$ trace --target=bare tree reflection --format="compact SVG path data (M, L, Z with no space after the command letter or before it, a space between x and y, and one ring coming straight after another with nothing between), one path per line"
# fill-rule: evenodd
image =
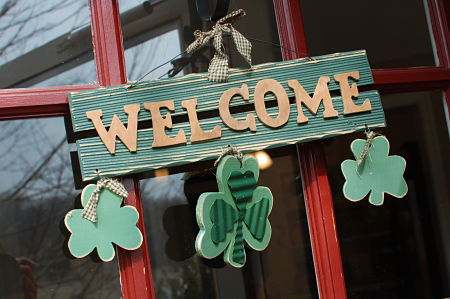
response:
M59 223L67 211L73 208L73 203L79 191L74 190L72 174L67 145L63 132L63 127L58 128L59 134L52 135L47 120L27 120L0 123L0 132L15 132L7 135L0 133L2 145L6 145L1 152L0 166L2 179L11 175L9 181L14 183L9 186L3 185L0 197L0 228L0 241L3 252L16 257L25 257L36 264L34 276L37 282L39 298L110 298L111 294L120 294L117 263L93 263L90 259L72 260L63 254L64 235L59 232ZM62 120L58 123L62 127Z
M69 259L63 252L65 237L59 230L60 222L68 211L73 208L73 202L80 191L74 190L72 169L69 157L69 146L66 142L62 119L32 119L28 120L0 122L0 254L6 254L15 258L18 264L33 269L32 275L35 280L38 298L108 298L120 296L119 273L117 263L94 263L90 258L78 259ZM87 0L7 0L0 3L0 64L3 64L62 34L75 30L89 21L89 15L83 15L82 11L89 5ZM184 294L191 298L200 298L202 293L203 276L206 270L202 268L198 258L180 265L176 264L167 265L164 255L164 247L158 247L156 242L150 251L154 253L153 263L159 294L164 298L181 298ZM169 37L158 37L126 51L128 74L131 79L136 79L153 67L181 52L172 44L179 39L175 30ZM95 74L89 71L93 69L84 64L41 83L38 85L72 85L95 80ZM182 189L182 183L177 182L177 188L167 188L171 185L160 183L152 185L150 194L157 199L161 206L185 200ZM152 229L152 233L161 226L157 219L147 219ZM170 64L145 79L158 77L170 69ZM155 239L165 238L161 230Z
M0 6L0 35L2 38L0 41L0 55L2 63L10 60L39 45L55 36L55 31L61 32L74 30L78 26L87 22L89 17L84 14L85 10L88 5L88 1L76 0L50 0L46 1L28 0L5 0Z

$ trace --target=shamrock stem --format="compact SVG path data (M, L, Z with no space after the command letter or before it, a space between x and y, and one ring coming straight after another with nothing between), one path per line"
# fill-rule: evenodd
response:
M243 235L243 220L242 222L245 213L245 209L244 211L240 211L240 219L238 222L236 229L235 241L234 243L232 256L233 262L237 264L242 265L244 264L246 259L245 257L245 253Z

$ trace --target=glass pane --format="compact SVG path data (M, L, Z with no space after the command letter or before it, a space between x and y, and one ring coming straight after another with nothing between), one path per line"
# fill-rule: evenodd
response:
M60 86L65 85L96 84L97 80L97 75L95 71L95 64L93 59L87 62L70 69L69 70L56 75L38 83L34 84L31 87Z
M64 0L58 1L52 0L40 1L18 0L7 0L0 4L0 54L0 88L27 87L86 62L92 58L92 44L91 39L89 6L87 0ZM91 63L88 73L95 73L95 69ZM47 82L51 86L52 81Z
M248 251L251 255L251 263L246 271L251 272L251 280L247 282L246 287L252 289L256 293L246 298L297 298L302 299L311 298L318 298L311 246L303 192L301 183L299 165L295 147L283 148L267 152L272 156L273 165L260 173L260 185L269 187L273 195L274 203L269 219L272 227L272 235L270 243L267 249L258 254L254 251ZM260 168L265 165L263 158Z
M68 211L74 208L74 204L80 191L74 190L73 175L69 155L69 147L66 142L63 118L52 118L50 119L35 119L0 122L0 201L0 298L117 298L121 296L118 267L116 262L104 263L95 263L90 258L72 259L66 251L66 230L61 222Z
M125 52L127 75L130 81L134 81L139 79L154 68L155 70L146 76L144 80L149 80L167 76L168 71L172 69L172 65L168 63L156 69L155 68L164 63L168 62L181 52L180 47L180 43L177 29L174 29L126 50Z
M262 170L258 185L270 187L274 197L273 209L269 217L272 228L272 237L267 249L261 252L246 250L247 262L243 269L235 269L230 266L225 266L222 256L209 260L201 258L195 252L194 242L199 229L196 222L195 209L199 195L205 192L217 192L217 185L213 170L195 172L184 175L180 174L166 176L164 171L156 171L158 177L141 181L141 192L144 205L144 213L157 298L318 298L317 294L304 200L299 179L299 172L295 148L286 149L270 152L272 165L268 170Z
M136 7L141 7L144 5L142 0L119 0L119 5L120 11L121 13ZM149 2L153 2L155 1L151 1Z
M193 32L200 28L208 29L213 24L202 24L201 20L197 13L195 5L189 1L166 0L150 2L128 1L119 1L121 14L123 37L126 50L126 63L128 78L132 81L136 80L154 68L164 63L164 65L153 71L142 80L149 80L168 76L168 71L181 75L193 72L205 72L214 53L211 45L206 45L192 55L183 54L178 57L194 39ZM265 0L258 3L258 10L253 10L253 3L249 1L231 2L229 11L242 8L249 13L235 24L235 28L246 35L253 45L252 50L252 60L253 64L282 60L280 48L267 43L279 44L272 1ZM229 63L231 67L249 67L236 50L234 44L229 38L225 36L224 45L229 56ZM262 19L266 20L263 22L256 21Z
M194 243L196 226L195 213L195 202L190 205L184 193L184 187L183 174L164 176L141 181L141 193L143 204L146 229L153 278L157 298L215 298L212 270L202 263L201 259L195 255Z
M424 66L434 66L435 62L426 11L423 0L408 0L392 1L388 0L368 1L351 0L347 1L301 0L302 10L306 36L310 55L320 55L351 50L366 49L372 68L386 68Z
M366 198L358 202L351 202L343 197L342 190L344 179L340 169L340 163L346 159L353 159L349 147L352 140L356 138L364 138L362 133L329 139L325 146L330 181L332 186L337 226L347 287L349 298L448 298L450 294L450 206L450 155L450 145L440 92L419 92L382 96L388 127L381 132L390 140L390 155L402 155L407 161L405 176L409 190L404 199L398 199L386 194L384 204L380 206L371 206Z
M143 201L146 230L149 242L149 252L157 298L318 298L304 202L299 180L299 172L295 147L290 147L277 151L270 151L273 161L270 171L261 171L260 184L271 188L274 195L274 205L270 219L273 231L270 246L263 252L247 250L247 264L240 270L224 264L223 255L209 261L196 255L194 244L199 229L196 220L195 209L200 193L217 191L217 184L213 172L207 171L197 164L192 166L194 171L183 181L183 174L168 175L166 170L156 171L154 178L141 181L141 194ZM197 29L208 30L212 24L202 23L196 12L195 4L191 1L179 1L171 0L155 1L151 14L145 13L150 6L134 1L120 1L120 7L125 45L128 78L133 81L182 52L194 39L193 31ZM281 60L281 50L266 42L279 44L272 0L258 1L258 9L254 9L254 1L230 2L230 11L242 8L248 13L235 24L235 28L252 40L252 60L254 64ZM142 79L147 80L163 77L178 63L185 67L177 75L207 71L210 59L214 53L211 44L195 54L165 65ZM237 52L234 43L226 37L223 44L229 54L231 67L248 67Z

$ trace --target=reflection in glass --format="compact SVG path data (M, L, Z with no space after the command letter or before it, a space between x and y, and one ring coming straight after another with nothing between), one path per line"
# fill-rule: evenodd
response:
M380 131L390 140L390 154L403 156L407 161L405 176L409 190L404 198L398 199L386 194L384 203L381 207L368 204L367 197L359 202L350 202L342 196L342 189L344 178L340 171L340 163L346 159L353 159L349 147L352 139L365 137L360 133L329 139L325 144L329 177L333 192L336 219L345 276L349 298L447 298L450 294L450 224L448 215L450 214L450 184L449 159L450 145L440 92L419 92L382 96L388 127Z
M89 25L90 19L88 1L82 0L52 0L40 1L18 0L11 0L3 2L0 6L1 13L0 18L0 34L2 38L0 41L0 65L42 45L63 34L68 33L77 29L81 26Z
M95 61L91 60L87 62L77 66L43 81L33 85L32 87L59 86L68 85L94 84L97 83L97 75L96 75L94 62Z
M0 88L28 87L81 64L92 58L92 49L89 7L88 0L48 0L44 1L24 0L8 0L0 2L0 63ZM94 73L93 65L90 65L89 72ZM49 86L54 81L48 81Z
M165 62L167 62L173 58L181 52L179 38L177 29L174 29L126 50L125 51L125 55L127 74L130 81L138 80L145 74L151 70ZM167 76L167 72L173 68L172 63L167 63L146 76L143 80L149 80ZM179 75L183 75L182 71Z
M246 271L249 280L246 286L253 289L256 298L297 298L301 299L312 298L318 298L310 240L304 198L301 184L298 160L294 146L272 150L267 153L272 156L273 165L260 172L259 185L270 187L274 200L273 208L269 218L272 228L272 235L270 243L267 249L258 254L248 251L251 255L252 261ZM252 274L248 275L251 270Z
M184 187L183 174L164 176L141 181L141 195L143 202L144 215L152 270L152 274L157 298L214 298L212 271L202 263L201 258L195 255L194 243L196 231L195 206L189 203L183 191Z
M246 249L247 263L242 269L235 269L230 266L225 266L222 255L209 261L198 257L195 252L194 244L198 229L195 213L195 208L199 195L205 192L217 192L217 184L213 170L197 171L186 174L169 175L141 181L141 195L143 200L146 229L148 236L153 275L158 298L317 298L317 293L304 203L300 185L297 158L292 146L289 150L281 149L272 157L273 165L260 173L259 185L270 187L274 197L274 206L269 218L272 228L272 238L267 249L261 252ZM269 155L275 154L272 150Z
M0 122L0 205L0 298L33 298L35 294L39 298L108 298L121 296L117 263L94 263L89 257L81 259L71 259L66 250L65 237L66 229L60 224L66 213L73 208L79 191L74 190L73 176L69 156L69 147L66 143L63 119L37 119Z
M388 0L368 1L350 0L346 1L302 0L301 4L309 53L313 56L353 50L366 49L370 63L373 68L387 68L425 66L436 66L425 6L427 2L422 0L400 0L394 1Z

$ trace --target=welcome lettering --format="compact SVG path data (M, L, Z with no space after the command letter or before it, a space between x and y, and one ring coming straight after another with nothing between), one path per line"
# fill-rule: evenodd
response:
M270 79L264 79L257 82L252 98L250 97L248 85L244 84L240 87L233 87L225 91L219 99L219 115L224 125L235 131L248 131L256 132L256 117L265 125L272 128L279 128L286 124L289 119L291 106L287 93L278 80ZM116 137L122 141L130 152L137 152L137 134L138 114L140 110L140 104L124 105L124 111L128 114L127 128L115 114L108 131L101 120L102 114L101 110L86 111L86 116L93 124L99 136L110 154L115 154ZM307 108L311 114L316 115L321 105L324 107L322 116L324 119L338 117L338 112L334 107L328 85L330 77L321 75L318 79L315 90L312 96L308 94L298 80L288 80L287 85L294 92L297 111L297 124L303 124L308 122L308 117L304 115L303 107ZM174 100L154 102L146 102L142 105L151 115L153 127L153 138L152 147L154 148L178 145L187 143L187 137L185 131L181 129L174 131L170 111L161 116L161 107L171 111L175 110ZM332 77L339 85L342 98L343 109L343 115L370 111L372 110L370 99L365 99L361 105L355 104L353 99L359 96L356 81L350 85L349 80L359 80L359 71L354 71L345 73L336 74ZM205 131L198 120L197 109L197 98L181 101L181 104L188 114L191 133L188 140L192 143L221 138L222 125L217 125L211 130ZM235 97L254 104L254 112L249 112L244 119L235 119L230 111L230 102ZM267 111L265 98L267 94L272 94L277 102L278 112L273 118ZM172 129L171 136L166 133L167 129Z

